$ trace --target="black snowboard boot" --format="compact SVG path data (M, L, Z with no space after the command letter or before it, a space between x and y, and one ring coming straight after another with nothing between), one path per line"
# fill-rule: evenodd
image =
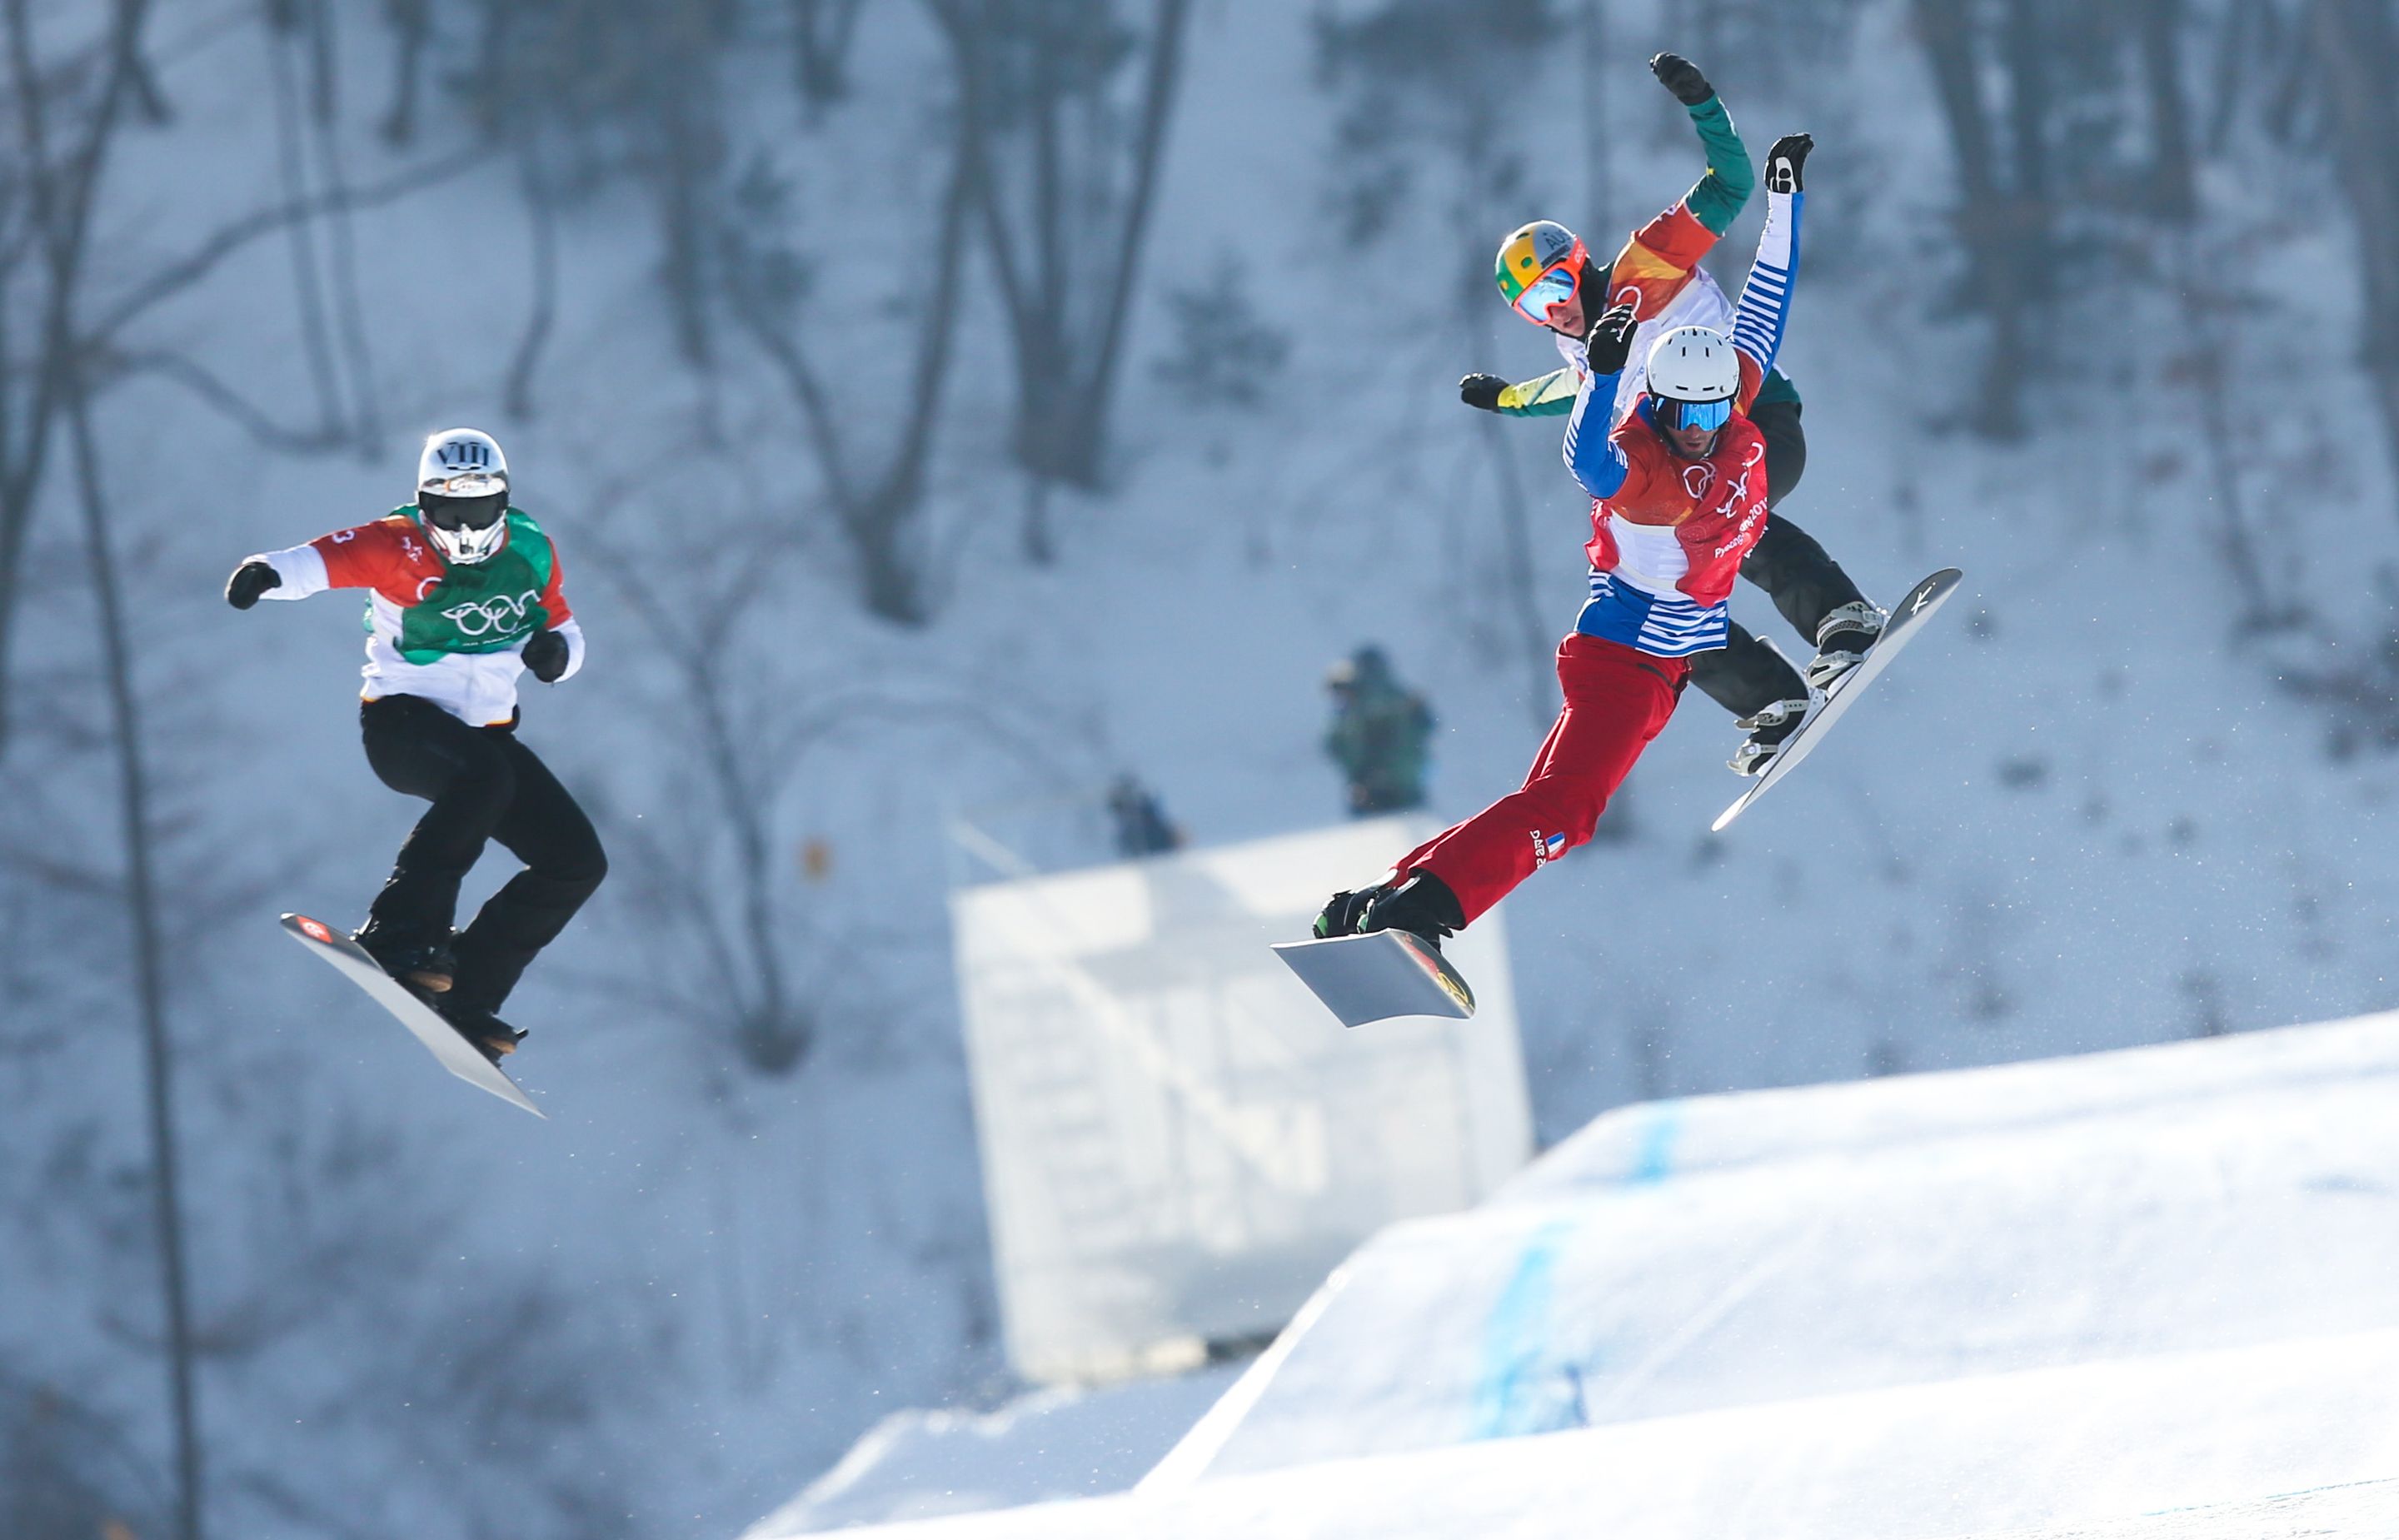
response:
M1380 890L1378 886L1362 890L1342 890L1334 894L1314 922L1311 933L1320 939L1357 935L1360 931L1360 922L1368 902Z
M1807 696L1773 702L1749 716L1736 720L1735 726L1749 736L1728 763L1736 773L1745 777L1761 776L1779 754L1785 740L1805 723L1825 698L1822 690L1812 689Z
M1458 899L1445 883L1429 871L1416 871L1400 883L1370 891L1357 926L1362 934L1395 928L1414 934L1438 952L1442 939L1463 928L1466 924Z
M1863 662L1864 655L1877 642L1888 618L1886 613L1866 601L1861 600L1837 607L1820 623L1816 639L1818 651L1806 670L1806 682L1815 689L1830 691L1834 684Z
M422 933L412 934L396 933L372 920L351 937L384 970L421 997L439 995L451 989L457 966L447 930L437 939Z
M445 999L435 1004L436 1011L471 1045L496 1065L502 1057L513 1053L527 1033L508 1024L488 1008Z

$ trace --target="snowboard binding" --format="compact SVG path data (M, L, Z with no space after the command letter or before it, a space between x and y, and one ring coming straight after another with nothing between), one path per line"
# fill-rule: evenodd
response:
M528 1033L525 1030L514 1028L488 1009L443 1000L434 1006L438 1015L496 1067L501 1058L513 1053Z
M427 1003L453 988L458 962L451 945L452 932L436 940L420 936L397 935L372 919L350 938L376 962L386 973Z

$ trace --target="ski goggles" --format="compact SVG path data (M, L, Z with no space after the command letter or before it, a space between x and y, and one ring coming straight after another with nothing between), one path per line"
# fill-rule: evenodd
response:
M1731 416L1733 403L1729 399L1712 401L1692 401L1668 398L1655 398L1653 407L1653 418L1660 428L1669 431L1701 430L1713 431L1722 427Z
M463 496L427 490L420 492L418 502L421 512L430 526L446 532L487 530L501 520L507 511L508 498L504 489L481 494ZM453 482L467 480L495 481L496 478L480 477L451 479Z
M1573 297L1576 280L1570 257L1546 271L1511 302L1512 308L1534 324L1545 326L1549 324L1551 310Z

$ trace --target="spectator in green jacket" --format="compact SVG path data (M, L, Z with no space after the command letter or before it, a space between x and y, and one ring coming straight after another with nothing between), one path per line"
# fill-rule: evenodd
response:
M1325 750L1347 777L1351 817L1366 817L1418 807L1425 803L1424 780L1434 718L1422 698L1398 682L1381 648L1368 643L1331 669L1326 682L1335 702L1333 719L1325 738Z

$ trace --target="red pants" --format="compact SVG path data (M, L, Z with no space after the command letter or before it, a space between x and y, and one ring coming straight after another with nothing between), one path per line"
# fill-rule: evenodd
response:
M1565 703L1521 790L1424 844L1396 864L1400 875L1429 870L1452 889L1471 924L1540 866L1590 839L1602 812L1640 755L1671 718L1689 668L1684 659L1654 656L1606 640L1578 633L1565 639L1557 654Z

